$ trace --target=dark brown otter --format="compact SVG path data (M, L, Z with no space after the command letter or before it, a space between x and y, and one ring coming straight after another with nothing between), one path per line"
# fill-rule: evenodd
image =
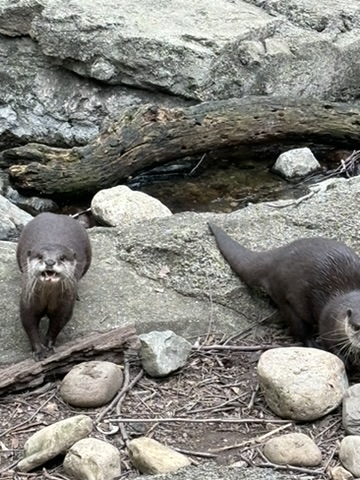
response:
M42 358L48 350L52 349L59 333L72 316L75 301L77 297L78 281L87 271L91 262L91 247L87 232L81 224L71 217L50 213L42 213L27 224L21 233L17 248L17 261L23 276L23 283L20 301L20 315L22 323L29 340L36 359ZM39 330L39 321L45 315L49 316L49 324L44 344L40 341Z
M231 238L220 228L209 222L210 228L215 237L219 249L232 268L246 284L252 287L262 287L278 306L282 318L290 327L291 333L307 346L316 346L315 337L317 333L322 347L345 359L357 357L360 351L360 257L350 248L341 242L320 237L298 239L285 246L262 252L256 252L244 247Z

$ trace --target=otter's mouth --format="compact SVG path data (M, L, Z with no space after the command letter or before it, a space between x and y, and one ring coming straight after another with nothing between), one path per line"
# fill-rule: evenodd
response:
M41 273L41 279L46 282L56 282L60 280L60 277L58 273L52 270L46 270Z

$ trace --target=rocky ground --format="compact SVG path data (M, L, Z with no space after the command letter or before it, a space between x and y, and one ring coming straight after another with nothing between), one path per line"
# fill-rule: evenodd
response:
M300 424L276 418L267 407L258 388L256 372L256 364L264 345L290 345L294 343L272 317L262 320L261 330L254 325L227 338L211 333L199 340L200 349L192 353L187 366L176 374L164 379L153 379L143 375L114 409L108 412L105 407L89 411L70 407L63 402L58 394L60 379L55 379L38 389L5 396L0 399L0 451L1 479L8 480L15 478L13 468L22 457L22 448L27 438L42 427L73 415L84 413L96 420L100 415L104 415L93 433L94 437L113 443L122 452L122 478L134 478L139 474L131 465L125 447L125 441L145 434L190 456L194 464L198 465L213 462L224 466L242 462L251 467L258 466L265 469L281 469L293 478L329 478L327 471L338 463L337 455L338 443L344 434L341 423L340 409L316 422ZM263 443L274 435L290 432L302 432L308 434L320 448L323 456L322 467L317 469L277 467L269 463L260 451ZM61 458L47 464L45 470L39 470L31 475L31 479L57 478L66 479L61 464ZM130 359L130 383L141 371L136 359ZM134 421L122 424L126 427L118 431L117 412L120 406L121 416ZM252 351L245 351L248 346L254 347ZM174 421L168 420L175 417L182 420ZM159 416L166 420L158 421Z

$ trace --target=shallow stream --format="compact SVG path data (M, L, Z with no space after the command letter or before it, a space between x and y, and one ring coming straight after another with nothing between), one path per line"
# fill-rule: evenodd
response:
M166 165L137 176L128 183L129 188L142 191L158 199L174 213L185 211L208 212L230 212L246 206L249 202L254 203L279 199L297 198L307 193L307 188L305 182L289 182L272 172L271 168L278 156L271 155L267 158L242 158L230 157L220 154L207 154L206 156L188 159ZM325 153L318 153L317 157L322 164L324 172L339 151L329 151ZM322 172L317 180L321 180Z

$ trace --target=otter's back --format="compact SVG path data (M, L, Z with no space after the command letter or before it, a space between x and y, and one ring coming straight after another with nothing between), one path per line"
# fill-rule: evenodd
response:
M278 306L291 305L296 306L297 314L303 318L312 321L316 321L329 297L338 294L360 289L360 258L351 248L338 241L321 237L307 238L298 239L286 245L266 251L258 252L248 249L229 237L222 229L210 223L210 228L215 236L219 249L230 265L243 281L251 286L260 286L269 294Z

